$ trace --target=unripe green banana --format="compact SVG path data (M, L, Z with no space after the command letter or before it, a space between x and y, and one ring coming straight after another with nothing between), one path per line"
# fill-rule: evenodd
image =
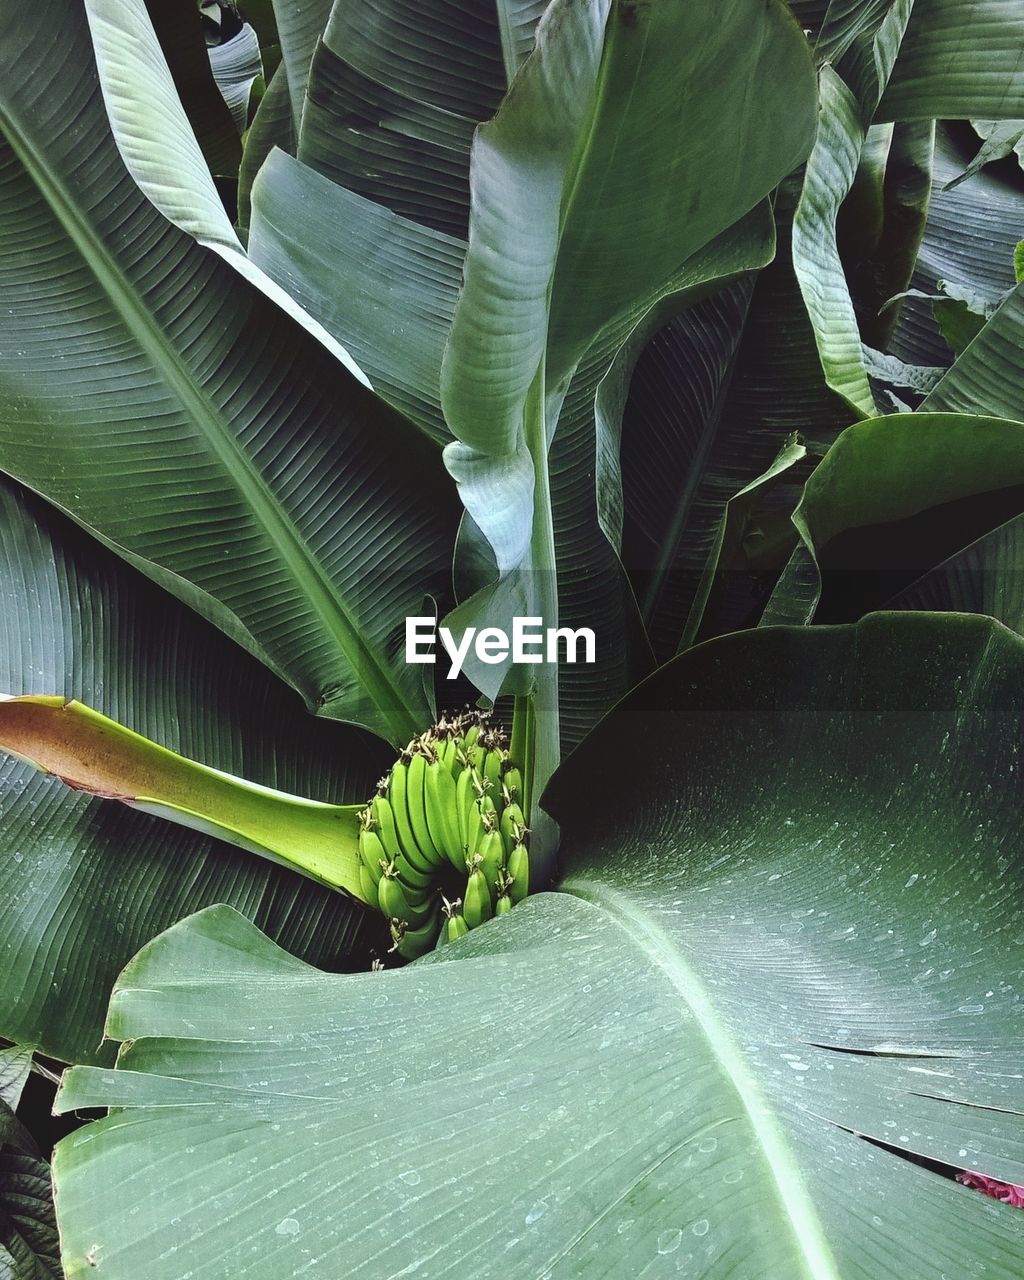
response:
M511 799L522 806L524 794L522 774L518 767L511 765L507 765L502 778L503 785L508 791Z
M373 880L367 868L361 862L359 868L359 880L361 892L364 899L369 906L379 909L379 904L377 884Z
M430 826L435 845L441 849L453 867L460 871L464 868L465 857L457 820L457 783L439 760L428 764L425 783L427 821Z
M386 872L377 887L379 907L389 919L397 919L411 925L420 925L429 913L430 905L421 891L417 891L403 886L396 876Z
M417 870L427 873L432 871L433 865L424 852L418 848L417 841L410 819L410 811L407 798L409 788L408 777L409 764L400 759L391 770L389 798L401 849L412 866Z
M375 830L385 850L385 861L392 861L402 851L398 835L393 811L387 796L379 794L372 799L370 808Z
M519 843L512 849L508 860L507 873L511 883L507 891L514 905L527 896L529 881L529 862L527 849L524 844Z
M442 934L445 934L448 942L454 941L458 938L463 936L469 931L468 926L464 917L461 913L451 915L442 929Z
M461 771L461 766L458 761L458 740L454 738L448 738L440 746L438 752L439 762L444 770L455 780Z
M490 892L484 874L477 866L469 875L463 899L463 915L468 928L475 928L490 918L492 913Z
M456 786L456 813L460 843L464 852L468 847L468 823L475 804L474 771L468 767L463 770L458 779Z
M363 827L359 831L358 845L361 861L376 886L380 879L382 874L382 864L389 861L387 854L382 843L375 832Z
M495 907L495 916L498 917L503 915L512 909L512 902L510 897L506 894L502 894L497 900Z
M506 851L510 852L514 845L522 842L522 836L526 826L523 812L518 803L514 802L505 805L501 812L499 827L506 846Z
M422 892L427 891L433 882L433 876L429 873L422 872L415 868L401 851L392 862L393 869L404 885L415 891Z
M423 749L415 752L408 766L406 797L410 821L418 850L432 867L440 865L444 859L443 851L435 846L426 813L426 774L428 762Z
M527 894L529 874L521 771L509 759L507 735L484 715L468 710L453 717L441 716L435 725L409 743L365 810L359 814L360 891L392 921L395 949L405 956L419 955L440 933L439 946L490 918L497 902L502 915ZM445 903L445 920L438 920L438 899L449 865L468 874L465 902Z
M497 882L505 862L505 848L501 835L496 829L483 834L477 852L480 859L479 868L483 873L493 902L498 897Z
M497 818L493 800L488 795L484 795L481 799L477 800L470 813L467 825L467 858L471 858L475 853L479 852L479 847L484 834L497 827Z
M500 790L502 769L506 753L501 749L492 749L487 752L484 762L483 773L491 783L494 795L500 795Z
M436 939L438 931L438 922L436 909L424 924L414 928L396 928L392 924L392 935L397 952L407 960L416 959L430 950Z

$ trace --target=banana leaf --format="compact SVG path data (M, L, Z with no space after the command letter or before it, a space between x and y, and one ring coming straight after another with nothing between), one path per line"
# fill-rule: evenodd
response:
M992 168L984 169L969 181L950 189L950 184L968 163L971 145L963 125L940 125L937 130L928 217L911 286L925 296L922 300L911 295L903 301L890 350L910 364L938 366L951 364L954 351L936 322L936 313L949 304L933 304L930 297L972 291L983 295L987 304L993 302L1014 285L1013 252L1020 235L1020 190L1007 175Z
M3 479L0 492L0 691L16 694L52 694L81 699L138 732L205 764L260 784L334 803L364 803L392 754L380 741L363 732L308 716L298 696L219 632L34 496ZM0 755L0 961L4 975L0 1036L30 1044L64 1061L110 1060L112 1048L103 1044L103 1014L111 983L134 952L168 925L208 904L227 901L296 953L330 968L366 965L369 950L383 942L381 923L346 897L211 838L132 809L73 791L7 754Z
M499 583L462 605L456 617L461 626L490 623L498 591L516 590L548 628L559 623L557 571L548 452L572 378L605 329L647 301L645 310L670 289L671 275L751 209L807 153L812 125L813 87L807 45L781 7L757 5L668 7L594 3L574 6L555 0L537 29L535 46L494 119L476 130L471 163L471 220L464 279L441 369L441 403L455 440L444 453L472 522L490 545ZM559 755L557 670L547 665L536 674L533 692L542 735L536 743L536 766L541 782L554 769ZM483 691L492 696L505 672L495 666ZM675 125L685 109L687 130ZM527 675L516 673L518 693Z
M288 154L294 154L296 143L291 111L287 69L283 61L273 73L246 135L239 173L237 200L238 204L237 222L240 236L247 241L251 212L251 196L253 183L261 167L274 149L279 148Z
M162 0L147 0L146 7L173 78L176 91L190 119L211 173L216 176L232 178L237 174L241 157L240 132L216 83L206 45L198 6L186 0L167 3Z
M1022 917L1017 839L1022 777L1010 751L1022 713L1024 641L988 619L886 613L852 627L747 632L695 648L638 688L561 768L548 801L565 834L563 892L536 897L404 971L336 977L287 956L229 908L209 908L154 940L127 968L114 990L107 1031L122 1043L117 1071L79 1067L66 1074L58 1108L116 1108L57 1146L55 1172L65 1274L75 1280L97 1266L114 1280L246 1277L395 1275L425 1269L507 1277L732 1276L739 1280L873 1280L891 1258L905 1280L969 1274L980 1261L991 1280L1013 1280L1024 1256L1024 1219L947 1176L962 1167L1014 1182L1024 1179L1017 1014Z
M1024 12L999 0L965 6L957 0L895 0L891 3L833 5L818 42L818 54L829 61L821 70L821 112L817 142L807 168L803 196L794 227L794 260L828 383L865 418L877 412L860 339L877 343L879 336L862 332L837 241L836 226L842 204L853 188L872 122L929 122L935 118L966 119L979 114L982 103L988 103L992 119L1015 118L1024 100L1024 73L1014 52L1024 39ZM924 227L921 218L894 217L894 234L884 249L882 278L890 295L905 289ZM928 157L921 142L912 168L922 169ZM886 298L875 296L862 302L874 313ZM921 211L923 193L913 204Z
M779 245L774 258L755 278L744 279L678 315L649 343L638 361L623 419L621 459L624 516L621 549L657 657L665 661L692 639L691 626L705 629L700 638L754 624L760 615L775 579L794 543L781 546L766 566L744 557L720 576L713 615L699 620L701 585L718 570L718 536L729 500L769 469L795 433L812 438L818 452L854 419L849 407L826 385L793 268L789 236L800 183L791 178L780 186L773 204ZM787 518L797 503L807 468L797 468L772 489L771 519Z
M924 401L921 408L927 411L984 414L1024 419L1024 370L1020 353L1024 347L1024 283L1013 289Z
M403 661L404 617L421 611L424 594L446 595L456 505L434 449L341 365L283 295L286 315L261 283L244 279L241 249L225 248L233 267L166 222L126 173L106 124L84 11L47 0L29 8L11 4L0 55L0 130L3 134L2 266L0 453L5 469L64 509L295 685L319 712L364 724L394 741L405 741L428 720L431 704L417 671ZM126 152L136 139L139 171L169 175L166 203L190 199L202 183L198 147L179 107L167 115L163 151L151 149L152 113L132 117L128 91L115 114ZM127 34L147 35L144 12L89 0L103 54L109 101L117 104L119 57L129 73L138 50ZM66 57L53 61L48 32L59 28ZM199 222L215 218L215 195L194 212ZM192 147L175 167L172 140ZM88 130L91 147L83 154L76 130ZM171 93L165 63L156 80Z
M7 1280L64 1280L59 1258L59 1246L51 1192L50 1171L30 1136L15 1114L32 1065L32 1050L15 1045L9 1048L0 1048L0 1274Z
M307 83L311 64L317 44L325 29L332 7L332 0L273 0L273 10L282 53L282 63L286 72L283 83L287 85L291 103L293 129L297 135L305 104Z
M476 95L488 63L474 8L470 8L467 60L477 69L471 78L441 50L431 79L430 102L405 45L368 50L354 30L379 20L357 3L337 6L314 61L298 156L307 169L272 156L257 180L250 251L255 261L302 303L360 361L378 390L440 442L451 439L441 408L438 376L465 257L465 242L448 232L466 224L469 194L465 174L472 117L488 106ZM550 476L561 624L593 627L602 638L597 665L565 670L559 697L560 740L568 748L650 667L650 656L630 590L618 562L618 422L633 360L661 313L646 302L595 341L566 395L552 447ZM524 574L493 590L494 556L475 524L465 521L456 576L468 595L466 562L482 563L489 625L501 624L507 613L530 612ZM764 210L701 266L708 280L761 266L772 252ZM477 664L472 674L488 697L497 696L505 671ZM702 281L694 264L664 290L685 293ZM396 3L380 21L400 23L404 9ZM484 609L480 597L468 607L475 614ZM310 167L338 185L317 181ZM434 37L422 17L426 44ZM353 201L337 185L365 198Z
M1020 634L1024 635L1024 516L1018 515L979 538L922 575L886 602L886 608L903 610L963 612L990 615Z
M239 31L229 39L209 48L209 58L215 81L230 111L239 136L245 131L248 123L250 101L256 81L263 76L263 65L258 37L254 28L244 22Z
M1016 120L1000 121L973 121L972 126L982 141L975 156L963 170L947 183L947 189L953 189L979 172L986 165L1005 158L1011 154L1015 155L1021 167L1024 167L1024 121Z
M1024 422L960 414L919 411L857 423L842 434L807 481L792 520L801 538L766 607L760 625L808 624L815 620L839 620L821 612L823 578L832 575L832 589L850 618L882 603L894 592L902 574L905 586L922 570L930 568L1009 517L1020 513L1024 502ZM849 536L857 533L873 535L870 541Z

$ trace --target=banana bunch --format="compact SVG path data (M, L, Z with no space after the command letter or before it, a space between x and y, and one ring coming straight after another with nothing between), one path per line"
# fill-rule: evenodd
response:
M480 714L468 712L450 719L443 718L407 746L359 818L360 884L366 901L381 910L390 921L394 951L411 960L436 945L445 945L495 915L502 915L527 895L529 884L528 832L523 805L523 780L520 770L510 759L505 734Z

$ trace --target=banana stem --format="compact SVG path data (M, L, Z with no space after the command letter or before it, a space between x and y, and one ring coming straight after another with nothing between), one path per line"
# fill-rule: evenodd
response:
M81 703L58 696L0 697L0 749L63 781L69 787L123 803L225 841L297 871L322 884L364 900L359 878L358 813L362 806L336 806L274 790L222 772L182 756L138 734Z
M533 790L532 785L532 774L534 747L534 733L535 729L532 698L527 695L515 696L514 703L509 753L512 760L522 771L524 787L523 810L528 820Z
M559 704L559 674L557 665L545 663L538 666L527 722L530 753L529 768L524 771L524 783L528 790L527 820L533 833L531 844L531 868L536 885L545 885L552 876L557 838L557 826L539 807L539 798L558 765L560 756ZM525 437L534 465L535 481L532 538L532 577L533 612L542 617L545 629L558 627L558 586L548 462L548 442L546 425L544 372L542 367L527 399L525 419Z

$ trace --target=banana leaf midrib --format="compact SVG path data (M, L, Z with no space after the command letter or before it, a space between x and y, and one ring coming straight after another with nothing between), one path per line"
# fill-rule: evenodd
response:
M559 889L591 904L627 935L649 963L663 974L690 1012L712 1054L734 1090L769 1170L784 1223L794 1240L802 1263L801 1274L804 1280L841 1280L817 1211L786 1137L775 1123L761 1089L746 1065L743 1053L716 1012L711 995L669 934L618 890L601 881L569 875Z
M332 583L304 543L303 538L229 428L224 416L210 405L192 373L164 341L153 315L124 284L119 268L99 236L78 211L74 203L0 101L0 130L115 310L144 353L151 360L207 442L292 577L351 666L359 671L362 684L401 740L419 729L417 710L389 678L375 651L360 638L359 629Z

